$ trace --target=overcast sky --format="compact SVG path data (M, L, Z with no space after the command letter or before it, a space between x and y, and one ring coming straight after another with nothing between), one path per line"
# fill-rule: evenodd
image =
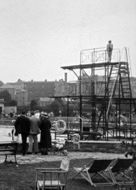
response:
M19 78L26 81L31 80L39 81L47 79L48 81L58 80L64 77L64 72L61 68L61 66L65 66L79 64L80 56L79 57L81 49L104 47L106 46L108 40L112 40L115 48L119 48L128 47L130 54L132 75L136 77L136 0L0 0L0 80L4 82L15 82Z

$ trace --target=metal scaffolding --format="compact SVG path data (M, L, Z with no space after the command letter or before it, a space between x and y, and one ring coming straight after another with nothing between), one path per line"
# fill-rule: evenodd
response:
M128 53L127 48L124 48L122 51L118 49L114 49L112 53L112 58L110 62L108 61L107 52L105 48L100 48L96 49L85 49L80 52L80 65L64 66L63 65L62 69L72 71L77 78L77 89L74 95L66 95L69 106L71 99L76 108L79 113L80 118L85 118L89 119L88 129L86 126L86 131L91 134L93 132L100 132L105 139L116 138L120 139L125 138L131 138L136 129L132 122L133 112L135 109L135 100L132 96L132 92L131 87L129 66ZM80 135L84 132L82 121L80 119ZM69 113L66 115L69 116Z

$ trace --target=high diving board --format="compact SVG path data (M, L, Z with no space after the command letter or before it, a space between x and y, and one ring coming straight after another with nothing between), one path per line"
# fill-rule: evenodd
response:
M102 62L104 63L99 63L85 64L74 65L68 66L62 66L61 68L65 70L66 69L70 70L79 69L86 69L100 67L105 67L107 64L107 66L111 66L118 65L120 63L126 63L124 62Z

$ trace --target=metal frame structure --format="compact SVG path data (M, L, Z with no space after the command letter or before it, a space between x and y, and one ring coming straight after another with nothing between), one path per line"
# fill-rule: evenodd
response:
M127 48L124 48L122 51L118 49L114 49L112 53L112 59L110 63L108 60L108 56L107 52L105 48L100 48L96 49L87 49L80 52L80 65L64 66L63 65L62 69L72 71L78 80L77 84L77 91L75 95L66 95L68 101L67 105L69 105L69 100L76 100L76 104L78 104L78 109L80 118L84 117L84 108L89 106L91 108L86 112L90 113L89 119L91 120L89 125L92 132L96 132L100 131L105 139L114 138L119 138L117 139L126 138L131 138L135 130L132 121L132 114L135 108L135 100L132 96L130 77L128 54ZM83 131L82 126L82 120L80 120L80 134L82 135ZM114 114L114 118L111 122L111 116L113 117ZM121 125L124 121L123 126ZM125 123L125 119L127 120Z

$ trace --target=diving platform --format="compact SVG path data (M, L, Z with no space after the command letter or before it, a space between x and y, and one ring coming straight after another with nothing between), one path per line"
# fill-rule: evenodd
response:
M79 114L80 118L85 117L90 119L90 126L93 131L97 131L101 130L103 135L104 139L109 139L109 134L111 119L115 122L114 128L115 130L111 136L118 138L118 129L119 131L119 137L122 132L122 124L125 130L125 138L133 138L134 127L132 121L133 113L136 108L136 101L133 97L131 83L129 59L128 50L127 48L119 49L113 49L112 54L110 61L108 55L106 48L95 48L93 49L84 49L80 51L80 63L76 65L61 66L62 70L67 70L74 73L76 77L75 82L65 81L66 90L64 90L64 94L67 99L67 105L68 115L71 114L69 110L70 105L73 110L73 114ZM126 125L125 121L122 122L121 117L123 114L129 122L129 125ZM79 122L80 133L82 133L82 121ZM126 135L128 131L129 131L129 135ZM103 125L100 124L103 123Z
M99 63L85 64L74 65L68 66L62 66L61 68L65 70L67 69L67 70L82 69L97 68L98 66L98 68L102 67L100 68L107 66L115 66L119 64L119 63L124 64L127 62L101 62L103 63Z

